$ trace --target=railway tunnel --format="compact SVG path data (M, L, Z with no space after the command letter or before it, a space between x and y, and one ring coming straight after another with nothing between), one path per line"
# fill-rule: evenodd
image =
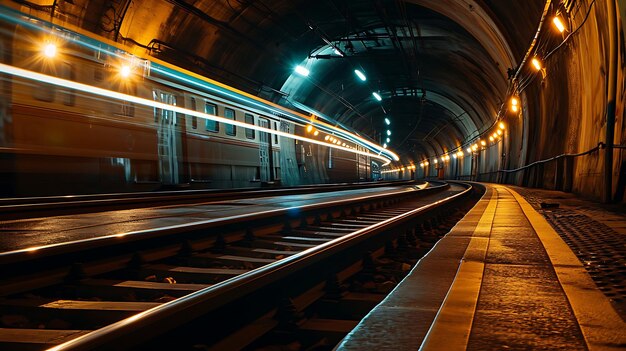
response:
M475 349L513 348L582 349L624 348L626 308L624 231L626 118L626 0L537 0L515 1L469 0L156 0L2 0L0 6L0 185L1 231L26 237L0 242L0 264L21 264L35 251L43 255L16 272L32 273L48 258L62 255L56 245L67 242L76 258L91 255L99 240L129 255L133 270L145 257L112 241L147 235L162 225L185 238L180 250L187 255L210 248L209 257L222 265L183 272L184 282L201 269L224 275L251 271L249 280L255 279L257 263L297 254L295 250L322 244L365 223L399 221L400 228L384 251L409 251L414 268L390 296L377 301L370 313L345 323L324 319L333 333L330 349ZM323 185L341 193L345 184L381 186L367 195L385 197L387 181L411 185L406 191L441 189L466 196L481 189L472 205L444 206L452 200L427 197L445 208L436 214L427 212L427 201L410 202L412 214L425 216L411 222L383 200L375 205L343 204L344 198L366 196L358 192L324 196ZM130 341L116 325L94 336L72 340L64 330L40 342L50 347L66 340L60 350L89 349ZM169 198L186 191L207 191L219 202L197 210L158 208L189 201ZM150 323L162 323L174 309L163 304L132 327L153 337L146 349L165 341L151 334ZM7 312L5 296L26 292L12 281L0 295L1 327L11 329L22 321L22 312ZM288 220L273 239L250 241L278 226L265 217L278 212ZM394 334L405 316L421 321L409 335ZM0 338L10 346L21 345L34 334L30 331ZM110 211L132 208L134 212L84 218L93 206ZM237 349L244 330L227 341L210 341L227 349ZM208 294L219 294L222 288L191 282L180 290L209 289ZM430 287L439 297L416 295L411 281ZM251 215L263 229L240 228L228 221L245 223ZM243 250L258 250L240 266L231 263ZM445 219L468 207L455 227ZM166 281L132 283L157 290ZM338 207L327 210L318 209L317 197ZM210 239L197 239L199 227L211 229ZM519 296L525 284L540 297ZM154 203L139 205L138 197L155 195ZM128 224L100 224L121 215ZM498 290L514 307L498 305ZM103 228L87 233L82 226L88 222ZM472 299L470 309L448 307ZM198 303L200 293L177 305ZM255 338L247 349L262 348ZM262 200L262 196L281 196L281 200ZM161 278L152 265L149 276ZM234 197L224 190L244 191ZM564 334L551 340L543 334Z
M401 156L390 164L363 159L355 165L341 163L347 156L336 154L335 166L326 149L303 142L280 153L268 150L264 167L239 167L249 155L222 149L224 160L212 174L195 174L188 159L207 157L191 155L194 141L174 136L167 143L165 129L152 144L172 146L170 153L186 159L156 164L109 155L108 165L99 164L73 173L106 173L112 168L128 168L112 176L139 183L159 182L169 184L210 181L216 187L248 186L250 178L290 185L334 181L424 178L467 179L563 190L605 202L624 202L623 49L623 4L599 1L529 1L525 2L397 1L260 2L110 1L64 2L66 1L7 2L15 9L58 25L83 31L119 45L130 54L164 61L236 88L245 93L300 112L314 120L347 128ZM49 172L34 170L33 161L14 161L9 154L3 180L15 195L45 193L49 185L35 186L43 179L55 179L58 185L68 178L59 169ZM4 113L3 136L7 146L17 148L37 140L20 140L19 119ZM128 136L118 153L144 152L140 137ZM84 192L108 185L93 174L84 176ZM164 93L160 97L182 106L199 103ZM169 167L177 176L151 174ZM297 65L306 69L307 77L294 71Z

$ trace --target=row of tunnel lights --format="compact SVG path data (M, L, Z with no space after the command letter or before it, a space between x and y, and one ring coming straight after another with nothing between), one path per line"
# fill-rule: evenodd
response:
M444 163L450 161L451 158L455 159L463 157L467 153L469 156L473 153L477 153L487 146L487 141L483 140L480 140L476 143L466 148L465 153L461 148L458 151L442 155L439 157L435 157L432 161L433 164ZM500 122L497 129L493 133L489 135L489 142L494 144L498 142L503 135L506 127L504 123ZM404 166L382 171L382 174L405 171L406 170L415 170L417 167L413 164L408 166ZM426 159L418 165L422 168L426 167L430 165L429 159Z
M48 43L44 45L43 52L46 57L51 58L55 57L58 51L57 46L53 43ZM132 67L127 64L120 65L120 75L125 78L130 76L132 72ZM565 31L565 27L559 17L555 15L553 22L557 28L561 33ZM299 65L294 69L297 73L305 77L309 75L310 71L304 67ZM531 61L532 65L539 71L543 69L542 64L538 57L534 57ZM368 77L361 71L355 68L354 73L361 81L366 81ZM382 98L379 93L373 92L372 94L377 101L382 101ZM384 118L386 123L388 126L390 123L388 118Z
M310 74L310 70L303 66L299 65L298 65L294 68L295 72L304 77L308 77ZM360 69L355 69L354 72L357 77L362 81L366 81L368 79L367 78L363 71L359 70ZM382 96L377 92L372 92L372 96L378 101L382 101Z
M455 159L462 157L466 154L461 147L457 152L449 153L433 158L433 164L437 164L439 160L443 163L449 161L451 157ZM489 142L494 143L499 141L504 132L505 126L503 122L500 122L497 129L488 137ZM467 154L472 154L472 152L478 152L483 148L487 146L487 141L478 139L478 141L472 145L468 146L466 150ZM516 95L512 95L509 101L509 110L514 113L518 113L520 109L520 98ZM542 62L538 56L534 56L530 62L533 68L538 72L542 71L544 68ZM562 33L567 29L558 15L554 17L552 22L559 32ZM380 173L388 173L397 172L413 169L417 168L413 165L405 167L405 166L383 171ZM431 164L427 158L418 165L422 168L426 167Z
M311 71L300 65L295 66L295 72L304 77L308 77ZM358 69L355 69L354 72L357 77L364 82L368 79L367 78L364 72ZM387 148L390 141L391 132L388 128L386 131L386 136L384 140L383 148ZM372 92L373 97L378 101L382 101L381 95L377 92ZM388 126L392 123L388 117L385 117L384 122ZM339 55L342 56L344 55Z
M356 149L356 147L346 143L341 140L334 137L333 135L328 134L324 136L324 141L340 146L350 149ZM311 134L316 137L320 135L320 131L316 129L313 125L309 124L306 128L306 132Z
M516 114L519 110L519 98L515 95L510 98L510 110ZM558 15L553 18L553 23L559 32L563 33L567 29ZM532 66L538 71L543 71L543 66L539 57L536 56L531 59ZM305 77L309 76L311 70L299 65L295 67L295 72ZM502 127L489 136L489 141L493 142L499 138L502 135L504 127ZM366 81L367 79L366 75L359 69L355 69L354 72L357 77L362 81ZM382 147L387 148L390 141L391 131L387 128L386 133L385 141ZM477 143L467 148L468 153L478 150L478 145ZM376 92L371 93L377 101L382 101L381 95ZM463 149L453 155L454 158L461 157L463 156ZM443 163L451 158L447 155L441 157ZM391 122L386 116L384 120L387 126L389 126ZM480 142L481 146L486 146L486 142L484 140ZM424 164L419 164L423 167L429 163ZM435 163L437 162L437 158L435 158ZM499 126L503 126L502 122Z
M541 58L539 56L535 55L530 62L533 68L538 72L542 72L545 78L545 72ZM552 18L552 22L554 26L560 33L564 33L566 31L566 27L563 22L558 14ZM519 97L515 95L510 98L510 108L512 112L519 112Z
M489 142L493 144L497 143L504 134L504 131L506 127L504 123L500 122L497 129L488 137ZM455 159L465 156L465 152L461 149L456 152L450 153L443 155L439 158L434 158L433 163L437 164L440 159L442 163L449 161L452 154L452 158ZM479 152L488 145L487 141L479 139L477 142L472 145L467 147L466 151L468 155ZM430 164L428 160L426 160L419 164L422 168L427 166Z

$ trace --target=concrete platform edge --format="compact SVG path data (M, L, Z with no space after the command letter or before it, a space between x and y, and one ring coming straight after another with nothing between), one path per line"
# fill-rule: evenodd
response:
M476 227L453 282L431 326L419 349L424 351L445 349L454 350L466 349L468 342L474 316L482 282L486 256L489 240L488 234L491 230L498 198L497 192L493 190L489 202Z

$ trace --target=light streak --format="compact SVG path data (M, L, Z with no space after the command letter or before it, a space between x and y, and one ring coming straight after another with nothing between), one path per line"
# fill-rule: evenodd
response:
M379 159L386 162L384 165L391 163L391 158L367 152L352 149L338 145L332 145L325 142L276 130L208 114L193 110L186 109L181 107L121 93L104 89L35 72L0 63L0 72L32 80L51 84L89 93L95 95L107 97L112 99L130 102L140 105L156 108L193 116L214 121L277 135L289 138L334 148Z
M292 122L308 123L308 117L296 111L292 111L274 103L263 100L255 96L202 76L154 58L147 58L140 54L136 54L131 56L150 62L152 71L174 79L178 81L198 87L204 91L216 93L220 95L260 109L287 118ZM120 59L127 60L129 54L121 47L111 42L103 42L90 36L90 33L82 31L78 28L69 29L58 26L44 20L17 12L12 9L0 5L0 18L15 23L19 23L32 29L45 32L65 39L88 48ZM315 127L330 134L337 134L353 142L358 143L376 153L385 155L386 159L390 158L399 162L399 156L391 151L383 147L346 130L325 122L315 121ZM45 25L59 30L51 31L41 27ZM145 78L152 80L151 76Z
M359 143L363 146L368 148L375 152L384 154L396 161L400 161L398 155L389 150L382 148L382 146L374 143L357 135L350 133L345 130L320 120L319 118L313 121L306 121L306 123L312 124L317 128L331 134L335 134L343 136L344 138L351 139L354 143ZM328 117L326 117L318 111L316 111L305 105L293 100L288 101L298 108L328 119Z

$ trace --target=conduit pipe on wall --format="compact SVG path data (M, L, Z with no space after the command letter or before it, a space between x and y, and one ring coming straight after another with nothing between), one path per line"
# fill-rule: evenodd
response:
M607 13L609 32L609 65L607 107L605 144L606 144L604 168L604 190L602 200L605 204L613 201L612 181L613 173L613 158L615 126L617 83L618 52L619 38L617 31L617 24L618 18L616 10L616 0L607 0Z
M520 64L518 67L516 72L513 78L515 81L519 77L528 60L533 54L534 48L538 41L539 36L544 22L549 12L551 5L552 0L547 0L536 32L532 42Z

